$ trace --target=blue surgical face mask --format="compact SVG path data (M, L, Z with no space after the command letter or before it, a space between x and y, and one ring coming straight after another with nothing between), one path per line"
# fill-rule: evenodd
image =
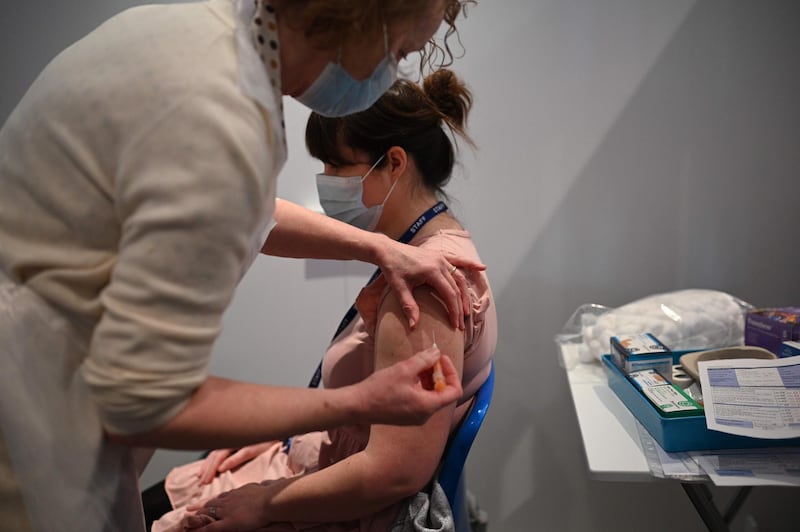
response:
M369 107L390 87L397 77L397 61L388 50L388 34L384 24L385 57L377 66L369 78L362 81L355 80L341 65L340 61L335 63L329 62L309 88L296 99L320 115L328 117L338 117L365 110Z
M319 200L325 214L330 217L368 231L374 230L380 219L385 204L392 192L399 179L394 182L381 204L370 207L365 206L363 202L363 182L372 171L383 159L383 154L364 176L345 177L328 175L320 173L316 177Z

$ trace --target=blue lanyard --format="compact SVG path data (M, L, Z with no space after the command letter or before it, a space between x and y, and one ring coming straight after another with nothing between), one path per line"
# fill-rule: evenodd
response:
M421 215L401 236L398 241L407 245L422 227L429 221L439 214L446 211L448 208L444 203L440 201ZM344 329L354 320L358 313L355 304L353 304L342 319L332 339L332 341L339 336ZM318 387L321 380L322 372L322 361L320 361L310 382L309 387ZM371 283L382 273L379 267L368 280L367 285Z

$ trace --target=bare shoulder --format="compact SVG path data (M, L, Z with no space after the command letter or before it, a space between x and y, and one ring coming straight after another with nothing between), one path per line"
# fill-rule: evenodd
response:
M430 347L435 342L443 354L449 356L460 373L463 363L464 336L462 331L451 327L445 304L430 286L421 286L414 289L413 293L420 309L420 319L415 329L410 329L406 320L399 301L394 292L390 290L380 305L375 335L375 364L377 369L409 357L417 352Z

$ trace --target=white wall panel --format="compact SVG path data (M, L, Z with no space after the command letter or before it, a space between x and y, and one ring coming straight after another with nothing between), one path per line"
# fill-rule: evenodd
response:
M656 292L695 287L722 289L758 305L800 304L800 285L797 281L800 180L800 72L798 65L800 4L792 0L493 0L481 0L460 26L466 53L453 67L475 90L475 107L469 126L479 150L463 149L462 166L452 183L453 208L474 234L493 283L501 322L495 400L468 464L469 485L490 517L491 531L607 531L647 529L655 532L704 530L679 485L662 482L633 485L590 480L563 371L557 364L553 337L578 304L591 302L614 306ZM344 310L372 269L360 264L261 258L246 276L225 321L211 367L214 373L272 383L305 385ZM0 17L0 118L4 118L48 59L112 13L139 2L77 0L70 2L20 3ZM302 134L308 111L286 99L290 159L278 182L280 196L314 207L314 175L321 167L306 155ZM792 530L798 516L795 491L759 488L751 497L733 530ZM146 486L192 454L159 452L142 479ZM723 503L733 492L713 490Z

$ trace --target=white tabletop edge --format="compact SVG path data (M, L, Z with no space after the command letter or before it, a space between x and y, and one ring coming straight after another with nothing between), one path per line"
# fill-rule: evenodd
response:
M648 481L657 480L651 473L639 437L634 417L612 390L609 388L599 361L595 364L585 364L578 361L576 356L577 346L562 346L562 359L567 366L567 374L574 406L576 412L591 479L608 481Z

